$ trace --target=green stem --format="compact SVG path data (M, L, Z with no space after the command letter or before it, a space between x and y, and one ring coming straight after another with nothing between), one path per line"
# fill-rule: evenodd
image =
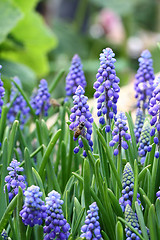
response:
M32 228L28 225L27 227L26 236L26 240L30 240L31 232L32 232Z
M117 171L119 177L121 174L121 146L119 146L118 149L119 151L117 161ZM116 196L118 200L119 198L119 188L117 182L116 183Z

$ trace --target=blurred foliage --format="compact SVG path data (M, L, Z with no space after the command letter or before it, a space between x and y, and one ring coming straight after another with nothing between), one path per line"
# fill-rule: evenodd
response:
M12 77L16 75L20 77L21 80L24 84L27 89L32 88L35 84L36 76L41 77L49 72L49 65L47 55L49 51L57 46L57 39L47 25L45 24L43 19L34 9L38 2L38 0L2 0L0 3L0 63L5 65L3 67L2 74L6 77Z

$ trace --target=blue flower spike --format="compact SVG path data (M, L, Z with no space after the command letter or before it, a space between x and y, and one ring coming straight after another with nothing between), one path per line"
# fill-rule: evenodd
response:
M92 132L92 128L93 118L91 112L90 114L89 106L87 103L88 98L85 96L84 95L84 89L80 86L77 87L74 97L73 95L73 102L74 106L71 108L71 112L70 119L71 123L69 127L70 129L74 131L74 140L75 142L78 138L78 142L79 146L74 148L74 152L75 154L79 152L79 148L83 148L83 143L81 137L78 136L82 136L86 138L91 149L92 152L93 148L93 142L91 138ZM83 154L83 156L86 157L86 152L84 149Z
M121 207L123 212L124 212L127 205L128 203L131 207L132 205L133 196L134 184L134 174L131 167L130 163L128 162L125 166L123 172L122 185L123 189L122 192L122 196L119 200L119 203ZM137 195L137 200L139 204L140 206L141 204L141 203L139 199L140 196L138 192Z
M146 120L143 126L140 137L139 144L138 152L141 159L141 164L143 165L145 161L147 152L150 152L152 148L152 146L150 144L150 135L151 127L149 122L147 121L149 120Z
M118 155L121 149L121 146L124 150L128 149L128 146L127 141L131 139L131 137L129 133L127 133L128 128L127 125L127 121L126 123L127 118L123 112L120 112L116 117L115 126L112 132L112 136L113 136L112 140L109 142L109 146L112 147L114 147L117 142L118 144L118 145L114 150L114 154L115 156Z
M22 164L15 159L14 158L7 169L9 171L9 175L5 177L5 180L8 192L9 200L10 202L14 196L18 194L18 188L21 187L24 193L26 187L25 180L24 176L19 174L19 173L24 171L23 167L19 167L20 164ZM4 190L5 192L5 189Z
M95 240L102 239L101 231L99 222L98 209L96 202L94 202L89 206L89 210L87 211L87 215L85 221L85 226L84 224L81 228L81 231L82 233L80 237L84 238L88 240Z
M45 234L44 239L45 240L59 239L60 240L67 240L70 234L69 232L70 228L70 225L69 225L64 217L62 210L63 199L62 201L60 198L60 194L54 190L50 192L46 198L46 205L47 211L46 209L47 216L45 220L45 225L43 229Z
M139 63L139 68L135 77L136 77L135 86L134 84L135 93L136 91L135 97L137 100L137 107L141 108L143 111L143 112L145 116L145 111L149 106L149 101L152 95L152 92L154 88L153 83L154 85L154 80L155 78L153 68L153 62L151 56L151 52L150 54L149 50L144 50L142 53L140 58L138 59Z
M1 116L2 109L3 103L3 99L5 92L5 90L3 86L3 81L1 79L1 71L0 73L0 118ZM1 64L0 66L0 70L2 68Z
M158 147L158 151L155 152L155 157L158 158L159 158L159 154L160 144L159 139L160 141L160 84L157 84L157 85L152 94L152 98L150 100L149 113L152 117L150 123L152 127L150 134L151 136L155 136L154 138L154 142L157 146Z
M33 186L28 187L26 191L24 192L25 200L23 207L24 208L20 211L20 215L22 218L22 220L25 225L30 225L28 226L32 227L37 224L40 225L44 224L43 223L43 219L44 219L47 217L45 204L44 205L44 201L41 200L42 192L40 192L40 188L37 186L31 185Z
M70 69L68 74L66 78L66 94L67 96L71 96L75 95L76 90L78 86L81 86L84 90L86 86L86 82L83 70L83 65L82 65L80 57L79 58L78 54L75 54L72 59L72 61Z
M97 100L97 108L98 110L97 115L99 118L99 123L103 125L106 124L105 128L106 132L110 132L111 128L111 122L113 118L114 120L116 113L117 115L117 102L119 97L119 93L120 89L119 84L120 81L116 74L114 63L116 62L116 59L114 58L115 54L113 53L112 49L108 48L104 49L103 48L103 52L100 55L100 66L98 70L98 72L96 76L97 80L94 84L94 86L93 86L96 91L94 95L94 96Z
M141 232L137 217L136 216L129 204L127 204L125 210L125 219L134 229L138 231L139 234L143 233ZM126 236L126 240L130 240L134 239L136 240L140 240L140 237L138 236L126 225L125 228Z
M143 112L139 107L136 112L136 119L134 129L134 131L136 139L136 143L138 143L140 138L141 133L145 118L144 117Z
M16 87L15 87L14 83L12 83L10 99L10 102L14 101L13 102L12 105L9 109L7 116L7 118L10 124L12 124L16 118L18 113L20 113L20 124L22 128L24 124L25 124L29 117L30 108L28 107L26 102L22 95L21 95ZM18 77L14 77L13 80L22 88L21 82L19 78ZM10 106L10 103L9 103L6 105ZM15 101L14 99L15 97Z
M43 78L40 82L37 94L34 93L31 99L31 105L34 110L35 108L35 114L39 116L41 115L41 116L45 115L43 116L48 116L48 109L49 109L51 105L50 104L50 94L48 88L48 84L46 80L44 79Z

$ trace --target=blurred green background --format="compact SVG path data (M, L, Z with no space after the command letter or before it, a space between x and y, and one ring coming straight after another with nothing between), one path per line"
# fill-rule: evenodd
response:
M3 66L2 71L2 79L6 80L10 77L19 76L26 92L30 93L33 88L37 86L40 79L45 78L51 83L57 73L62 69L66 71L63 79L59 83L56 89L52 94L56 99L65 95L65 78L69 70L72 57L77 52L81 58L87 82L86 95L92 97L94 91L92 87L96 77L97 70L99 66L99 55L104 47L111 47L117 56L116 68L117 74L120 79L121 87L133 79L138 67L137 59L142 51L147 48L151 51L154 63L155 74L160 71L160 52L157 44L160 40L160 0L154 0L78 0L45 0L41 1L35 0L0 0L0 64Z

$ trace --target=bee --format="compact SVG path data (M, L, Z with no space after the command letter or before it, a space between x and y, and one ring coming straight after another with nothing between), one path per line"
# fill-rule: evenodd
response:
M50 105L54 106L53 107L53 108L58 107L60 107L60 105L56 99L52 98L50 100Z
M84 122L80 122L78 126L75 128L74 135L75 138L78 138L78 136L83 135L84 135L84 132L83 132L85 124Z

